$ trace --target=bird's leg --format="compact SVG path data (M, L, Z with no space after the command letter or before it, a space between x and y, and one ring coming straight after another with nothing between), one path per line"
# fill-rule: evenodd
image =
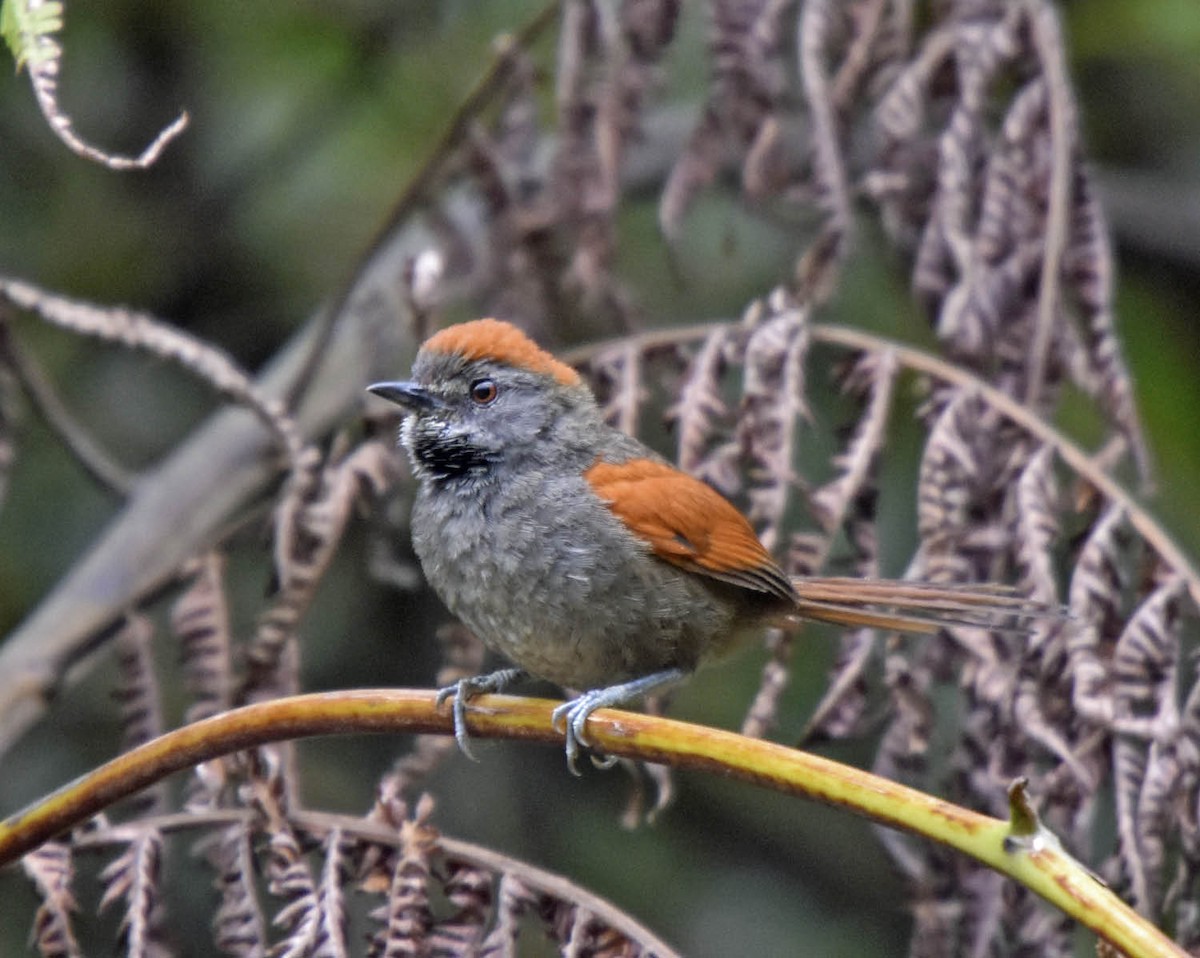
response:
M585 734L586 719L597 709L622 705L675 684L688 677L689 672L679 668L670 668L620 684L591 690L557 707L552 714L552 721L556 728L561 726L565 733L565 747L568 766L572 774L578 776L577 760L580 748L590 746Z
M435 701L436 707L440 707L447 699L453 698L452 712L455 738L461 751L472 761L478 761L469 744L469 735L466 722L466 710L469 699L477 695L498 692L511 683L527 676L525 670L518 668L504 668L487 674L465 678L438 691Z

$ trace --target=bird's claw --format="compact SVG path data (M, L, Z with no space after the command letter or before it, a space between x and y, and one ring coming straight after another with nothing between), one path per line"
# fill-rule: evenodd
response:
M460 750L467 758L475 762L479 761L469 744L469 734L466 723L466 710L468 699L479 691L473 687L471 678L464 678L453 684L439 689L435 701L435 707L440 709L447 699L452 699L452 708L454 736Z
M435 707L440 708L447 699L453 699L452 708L454 736L461 752L472 761L479 761L470 747L467 723L467 705L470 699L481 694L497 692L501 690L511 682L523 676L523 669L503 669L484 675L464 678L455 683L438 690L435 700Z
M565 737L565 748L568 767L572 774L579 776L577 761L581 746L588 749L592 745L586 734L586 723L591 714L600 708L618 706L677 683L687 675L681 668L670 668L641 677L622 684L593 689L555 708L552 714L552 722L555 728L563 730ZM593 763L600 768L611 768L618 759L607 756L593 757Z
M603 704L594 691L571 700L557 707L552 714L552 723L556 729L561 729L565 736L565 748L568 768L571 773L577 777L581 775L578 766L578 759L581 748L591 748L592 744L586 734L586 723L591 714ZM616 757L591 755L592 762L597 768L606 769L611 768L617 761Z
M583 725L586 721L586 712L583 716L583 720L577 725L575 711L583 699L573 699L555 708L552 714L552 725L557 729L561 728L565 736L565 749L568 768L573 776L580 776L577 762L581 743L586 747L587 743L583 735Z

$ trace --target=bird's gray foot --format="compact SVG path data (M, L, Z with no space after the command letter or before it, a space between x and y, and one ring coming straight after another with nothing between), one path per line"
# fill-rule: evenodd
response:
M563 729L565 736L565 749L569 771L576 776L580 774L577 763L580 750L591 746L586 734L586 723L591 714L598 709L622 705L641 698L651 692L660 690L684 679L688 673L678 667L654 673L622 684L591 690L557 707L552 714L552 721L555 727ZM598 767L609 768L615 763L611 758L593 759Z
M469 745L469 734L466 722L467 702L476 695L499 692L509 684L525 676L525 671L518 668L505 668L483 675L465 678L438 691L435 702L438 708L448 699L453 699L452 709L455 738L461 751L472 761L478 761Z

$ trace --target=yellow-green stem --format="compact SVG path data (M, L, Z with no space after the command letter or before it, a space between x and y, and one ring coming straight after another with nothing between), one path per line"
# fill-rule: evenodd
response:
M1020 827L964 809L907 787L808 753L729 732L656 717L604 709L589 718L588 733L596 748L608 754L716 773L845 808L889 826L907 830L954 848L1013 878L1091 929L1131 958L1186 957L1186 953L1116 896L1061 848L1053 835L1041 828ZM111 761L0 824L0 865L7 864L52 836L84 821L108 805L177 771L215 757L269 742L326 734L401 732L452 733L450 716L436 708L432 691L366 690L297 696L247 706L168 733ZM550 724L551 701L492 695L472 699L468 725L473 736L512 738L561 744L563 738Z

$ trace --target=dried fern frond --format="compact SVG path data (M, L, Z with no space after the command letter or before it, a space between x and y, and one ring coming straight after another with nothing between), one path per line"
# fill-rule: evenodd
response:
M556 96L558 138L548 173L544 201L550 203L547 219L565 248L557 277L545 271L546 304L552 309L563 294L585 305L627 321L630 308L611 271L616 247L615 212L621 196L619 177L623 158L632 137L638 132L645 103L657 85L659 61L673 37L680 0L645 0L613 6L586 0L566 4L559 36Z
M78 907L71 889L74 873L70 843L50 841L22 858L22 867L25 873L34 883L41 899L33 920L32 939L43 958L80 958L83 954L71 924L71 915Z
M1150 740L1167 738L1178 725L1180 719L1176 695L1179 648L1178 616L1183 584L1178 577L1170 577L1143 601L1131 615L1116 642L1112 658L1113 667L1115 724L1120 731Z
M493 928L484 941L480 955L506 957L518 955L518 941L520 937L522 917L536 908L537 896L514 874L505 874L500 878L496 900L496 915Z
M430 896L432 865L431 858L437 847L437 834L428 823L434 806L427 795L418 805L414 819L408 819L403 808L396 808L400 847L394 857L391 879L385 904L371 913L380 926L372 937L369 952L370 958L399 958L422 950L434 925Z
M1123 621L1125 577L1122 551L1129 538L1124 529L1125 515L1121 508L1111 505L1097 517L1076 560L1068 592L1068 605L1074 617L1095 630L1098 640L1108 642L1115 641Z
M265 958L268 952L268 940L265 920L255 883L256 862L252 845L254 837L248 826L238 823L224 829L203 845L203 853L216 873L215 882L220 895L220 903L213 918L214 942L222 952L235 958Z
M691 361L677 391L678 401L667 409L664 419L674 427L676 438L676 459L682 469L708 482L731 496L738 487L728 473L736 473L726 456L721 466L714 462L713 450L732 428L730 409L722 393L722 377L729 362L740 362L740 357L730 355L736 349L734 335L722 326L707 337Z
M187 722L199 721L230 707L233 681L232 644L230 616L225 588L225 558L220 552L210 552L197 561L192 582L174 603L171 610L171 627L179 640L181 648L180 659L187 688L193 700L185 715Z
M830 673L826 689L797 740L798 747L823 738L840 739L862 734L868 714L868 704L866 672L875 655L876 633L868 628L844 633L839 642L839 649Z
M1140 846L1141 840L1137 815L1137 803L1145 776L1148 752L1144 742L1119 736L1113 743L1113 785L1116 808L1115 812L1118 841L1118 854L1110 866L1110 871L1123 874L1129 884L1129 893L1135 906L1145 914L1151 903L1147 871Z
M472 864L450 859L443 866L443 891L453 910L448 917L437 922L427 938L430 955L449 957L474 953L480 948L493 907L494 878L489 872Z
M897 652L884 657L884 686L887 692L890 720L877 747L872 767L874 773L895 781L912 782L921 780L928 770L929 744L933 729L934 716L928 693L933 678L927 669L915 666ZM922 855L910 838L893 831L877 831L878 837L895 864L916 888L929 887L938 863L946 860L941 856Z
M843 155L843 122L828 61L836 36L845 32L840 21L847 13L847 6L834 0L818 0L804 4L800 14L799 31L800 75L809 113L814 191L813 203L823 214L821 232L810 245L797 270L801 289L813 300L819 302L827 298L836 283L838 268L844 255L852 225L849 174ZM872 32L864 29L855 38L861 41L857 57L865 60Z
M124 852L100 873L105 886L99 905L101 911L120 900L124 900L125 906L119 933L122 945L131 958L152 958L161 954L164 915L162 903L161 874L163 851L163 835L152 827L120 826L119 831L128 833L128 841Z
M146 616L130 615L117 635L116 642L120 684L112 695L120 703L123 729L122 746L126 751L149 741L162 733L164 728L161 706L161 696L155 671L151 645L154 634L153 625Z
M837 477L814 491L810 497L812 510L826 535L831 536L842 527L851 513L854 502L863 494L885 441L885 431L892 404L893 391L899 367L894 355L885 353L864 355L854 364L843 383L843 389L849 393L867 394L867 401L861 418L855 423L849 443L833 457L833 464L838 473Z
M744 379L737 437L749 465L748 516L768 550L775 547L796 480L796 434L800 421L810 417L806 396L805 362L809 343L807 310L780 289L763 305L761 315L752 318L744 356Z
M688 208L696 197L728 162L754 157L759 170L764 164L762 142L776 134L774 124L788 85L784 60L786 20L784 16L785 6L773 0L716 0L712 6L712 23L709 43L712 65L708 97L701 116L682 155L675 162L659 199L659 227L667 238L677 237ZM752 171L746 178L755 183L763 178Z
M1197 893L1200 888L1200 809L1200 741L1200 682L1194 681L1183 706L1178 751L1182 776L1177 807L1183 810L1173 823L1179 830L1179 859L1164 896L1163 912L1174 915L1177 921L1176 938L1182 946L1193 951L1200 945L1200 915L1197 908Z
M268 848L264 872L271 895L284 901L283 906L272 915L271 921L283 934L273 953L283 958L295 958L316 953L327 939L328 928L318 885L294 831L278 806L269 804L260 791L260 800L264 801L268 836Z
M639 414L649 393L643 382L643 353L632 343L626 342L596 355L589 367L594 389L601 404L601 409L606 422L634 436L639 432Z
M1054 450L1048 446L1044 446L1033 454L1017 480L1015 500L1016 507L1015 532L1017 547L1017 561L1022 573L1022 592L1042 602L1053 603L1059 600L1054 565L1053 547L1058 535L1058 494L1054 471ZM1053 628L1050 623L1037 628Z
M914 249L913 282L951 356L977 367L1003 370L1006 390L1038 404L1049 400L1065 374L1096 398L1127 439L1144 478L1149 473L1149 459L1131 398L1133 387L1111 324L1112 256L1082 154L1056 11L1049 3L980 2L959 11L956 4L919 39L911 59L899 62L875 107L873 121L882 141L863 182L898 244Z
M137 747L160 735L164 729L160 691L151 648L154 631L152 623L144 615L129 615L115 640L120 681L112 696L120 704L122 724L122 749L127 751ZM138 813L153 813L161 810L166 805L166 793L161 784L134 799L134 811Z
M286 689L289 683L278 669L285 646L295 638L296 630L332 560L356 504L366 496L379 496L394 482L395 456L391 448L379 441L367 441L339 460L321 464L314 454L285 496L276 518L276 567L279 578L279 591L270 607L260 618L256 634L247 651L248 672L237 700L275 688Z
M345 894L346 863L344 856L344 835L339 829L333 829L326 838L322 848L324 860L321 870L317 904L320 921L317 947L310 952L315 958L347 958L351 953L346 939L347 921Z
M941 408L932 424L923 450L918 481L918 531L922 542L921 577L940 583L977 581L968 538L974 526L970 513L985 496L994 476L989 431L981 422L989 412L977 397L967 392L956 390L941 398Z
M1093 175L1086 166L1076 170L1072 201L1072 224L1070 243L1064 254L1064 271L1069 290L1075 297L1085 330L1084 339L1090 367L1096 372L1093 378L1075 377L1087 389L1102 403L1129 443L1143 480L1149 480L1153 473L1151 458L1135 403L1132 381L1115 328L1113 297L1113 257L1108 230L1093 181Z

